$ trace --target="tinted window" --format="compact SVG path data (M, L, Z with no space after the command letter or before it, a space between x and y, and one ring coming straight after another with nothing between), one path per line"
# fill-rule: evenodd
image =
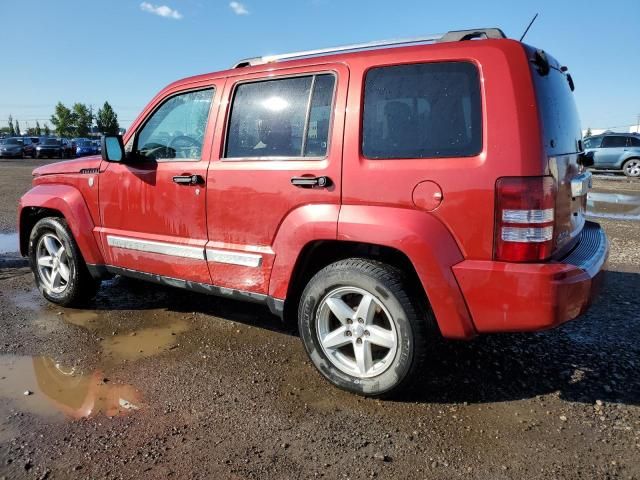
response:
M137 143L138 154L149 160L166 159L179 159L200 160L207 122L214 89L206 89L173 96L163 103L152 115L138 134Z
M583 142L585 148L589 149L596 148L600 148L602 141L602 137L588 137L590 138L585 138Z
M629 142L629 146L640 146L640 138L634 137L630 137L628 138Z
M369 71L366 77L365 87L363 123L363 154L369 158L416 158L470 156L480 153L482 144L482 130L481 103L477 67L465 62L443 62L437 63L376 68Z
M313 90L313 95L311 101L304 155L308 157L320 157L326 155L331 117L332 106L335 78L333 75L321 75L316 77Z
M529 62L535 87L536 101L540 116L544 147L548 155L569 154L577 151L582 134L580 121L573 94L566 75L558 69L552 68L543 76L533 62Z
M335 79L331 74L272 80L242 84L237 87L233 100L227 136L226 157L244 158L320 156L326 155L333 91Z
M602 145L603 148L609 148L622 147L626 146L626 141L627 141L626 137L620 136L608 136L603 138Z

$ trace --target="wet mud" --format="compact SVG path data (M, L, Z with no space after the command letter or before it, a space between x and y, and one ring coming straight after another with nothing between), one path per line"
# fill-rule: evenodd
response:
M310 365L293 326L284 324L260 306L200 295L118 277L102 284L95 301L84 309L61 308L45 301L34 287L32 275L25 266L0 267L0 478L108 478L261 479L352 478L444 479L455 478L506 479L640 478L640 313L635 295L640 281L640 222L608 216L601 220L611 242L608 276L602 293L584 317L549 332L485 336L472 342L434 341L425 373L411 391L394 400L364 399L333 388ZM593 213L634 214L628 202L615 194L636 196L640 191L605 184L593 190L608 196L591 196Z

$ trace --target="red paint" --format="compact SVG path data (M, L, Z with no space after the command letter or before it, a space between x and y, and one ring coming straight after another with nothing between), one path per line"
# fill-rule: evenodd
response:
M415 206L420 209L429 212L434 210L439 207L443 200L443 194L441 188L437 183L428 180L420 183L414 188L412 198Z
M444 337L468 339L477 333L548 328L579 315L592 298L594 279L575 266L545 262L526 264L493 262L497 179L503 177L536 177L554 174L559 187L555 201L556 225L563 238L554 245L556 249L573 241L579 230L567 185L578 170L575 155L555 155L549 143L557 132L543 129L546 111L541 110L537 90L558 88L535 76L528 58L532 51L514 40L485 40L366 51L241 68L188 78L169 85L151 101L125 135L125 144L166 97L193 88L216 87L200 162L169 162L130 165L111 163L92 158L59 163L36 169L35 187L22 198L21 207L40 206L57 209L67 218L87 262L117 266L285 299L300 254L310 243L322 240L357 242L394 248L406 256L414 267L431 304ZM438 61L462 61L474 63L479 70L482 105L482 151L473 157L388 160L369 160L360 153L364 79L368 69L379 66ZM329 71L337 77L328 155L325 160L226 160L222 158L231 98L237 82ZM261 255L259 267L237 265L121 249L107 245L107 234L165 243ZM301 189L290 184L291 176L328 176L332 182L331 188ZM172 175L200 174L206 182L199 186L180 186L171 181ZM81 168L100 168L93 187L88 186L88 176ZM562 134L571 140L575 123L568 122Z
M559 263L543 264L523 264L467 260L453 267L456 278L465 297L476 327L479 333L529 331L533 331L551 328L575 318L586 310L597 290L599 280L598 275L591 277L585 272L573 266Z

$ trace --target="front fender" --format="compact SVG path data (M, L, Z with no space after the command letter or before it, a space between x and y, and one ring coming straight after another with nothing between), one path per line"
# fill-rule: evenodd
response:
M442 335L448 338L468 339L476 334L471 317L460 289L453 272L452 267L464 259L453 237L444 225L431 214L416 210L377 206L343 205L340 211L337 240L383 245L403 252L413 264L435 315Z
M34 207L50 209L60 212L64 217L87 264L104 264L104 258L94 235L94 224L85 201L79 190L69 185L46 184L35 186L20 199L18 211L20 243L22 255L26 255L28 251L23 247L27 244L30 233L23 225L23 210Z

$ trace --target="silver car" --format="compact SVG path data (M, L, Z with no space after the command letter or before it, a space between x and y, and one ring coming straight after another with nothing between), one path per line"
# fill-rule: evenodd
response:
M625 175L629 177L640 177L640 134L622 134L608 133L588 137L583 140L586 153L593 152L594 164L591 168L606 170L622 170Z

